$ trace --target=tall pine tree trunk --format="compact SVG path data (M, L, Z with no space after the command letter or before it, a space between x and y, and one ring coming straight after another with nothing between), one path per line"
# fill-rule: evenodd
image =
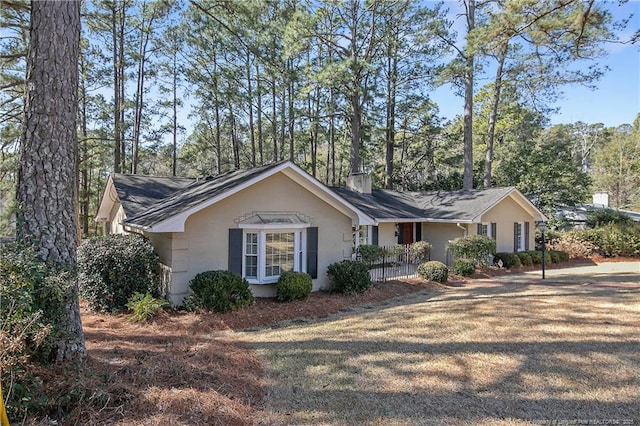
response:
M249 132L251 147L251 166L254 167L256 166L256 150L255 129L253 111L253 94L251 76L251 62L250 53L251 52L247 51L246 63L247 81L247 99L249 118Z
M398 60L397 56L398 44L398 30L396 27L392 36L387 56L387 91L386 114L385 145L386 149L385 162L386 166L385 189L393 189L394 159L395 135L395 120L396 98L398 70Z
M17 189L18 217L17 237L20 242L36 245L42 260L64 267L72 267L76 265L77 229L77 171L78 147L76 123L78 108L77 102L80 29L80 2L33 1L31 5L31 16L29 50L27 62L27 92L25 106L25 118L21 142ZM67 296L67 334L58 344L58 360L70 360L84 358L86 353L78 303L77 281Z
M485 155L485 159L483 185L484 188L488 188L491 186L493 154L494 150L495 131L502 84L502 76L504 64L506 58L508 47L508 42L501 45L498 54L498 66L496 71L496 75L494 83L494 91L488 125L488 133L486 150Z
M118 17L117 3L114 1L111 5L112 18L111 22L112 38L112 46L113 54L112 58L114 93L114 108L113 112L114 126L114 144L113 148L114 172L119 174L122 170L120 130L122 126L120 119L120 108L121 104L120 97L120 73L118 49L118 33L117 29Z
M472 133L473 119L473 91L474 69L474 55L468 47L466 54L466 63L464 79L464 112L463 119L464 123L463 140L464 147L463 174L463 189L473 189L473 137ZM475 0L468 0L466 5L467 9L466 12L468 34L475 28Z
M264 165L264 152L263 145L262 122L262 93L260 83L260 71L259 64L256 63L256 82L257 104L257 124L257 131L258 147L260 163L261 166Z

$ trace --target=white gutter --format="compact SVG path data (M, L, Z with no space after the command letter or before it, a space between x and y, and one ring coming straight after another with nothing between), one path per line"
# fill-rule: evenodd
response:
M461 229L463 230L463 236L466 237L467 235L467 229L460 224L461 223L456 223L456 226Z

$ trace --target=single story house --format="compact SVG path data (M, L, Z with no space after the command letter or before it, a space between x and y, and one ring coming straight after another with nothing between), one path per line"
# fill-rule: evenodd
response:
M174 304L180 304L188 292L189 281L200 271L223 269L241 274L250 284L256 297L274 297L276 282L282 270L306 271L313 277L313 291L329 288L326 267L335 262L351 258L355 248L361 244L395 245L425 240L433 244L432 258L446 261L446 242L460 236L481 233L497 238L498 251L524 250L533 246L533 227L536 221L547 220L516 188L500 188L470 191L410 193L371 189L371 178L364 173L350 176L347 188L328 188L289 160L247 170L239 170L204 179L177 178L119 174L112 174L108 179L96 219L104 224L105 233L141 233L148 237L158 252L167 282L168 295Z
M431 258L448 264L447 248L449 241L462 236L481 234L496 239L497 252L513 252L533 249L535 242L535 227L537 222L546 221L546 217L519 191L513 187L450 191L402 192L387 190L372 190L369 176L364 174L351 177L346 188L332 189L352 204L357 206L376 222L376 226L362 230L360 241L371 244L386 246L411 243L424 240L432 244Z

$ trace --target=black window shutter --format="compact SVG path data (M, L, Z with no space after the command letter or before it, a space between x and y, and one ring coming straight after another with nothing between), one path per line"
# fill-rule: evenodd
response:
M371 244L377 246L379 243L379 227L377 226L372 226L372 239Z
M401 223L399 224L398 225L398 244L404 244L404 228L405 224Z
M525 228L524 233L524 239L525 237L524 244L525 250L528 251L529 249L529 241L530 233L529 222L525 222L524 224Z
M492 223L491 224L491 235L493 239L497 241L497 226L495 222L494 222Z
M243 233L242 229L236 229L229 229L229 236L228 259L228 270L233 273L237 274L242 275L242 255L243 249L242 245L243 239Z
M416 241L422 241L422 224L423 223L420 222L416 223Z
M518 223L514 223L514 236L513 238L514 244L513 248L514 246L513 252L517 252L518 250L517 232L518 230Z
M307 229L307 273L313 278L317 278L318 274L318 227L311 227Z
M480 223L478 224L477 225L477 235L482 235L482 224Z

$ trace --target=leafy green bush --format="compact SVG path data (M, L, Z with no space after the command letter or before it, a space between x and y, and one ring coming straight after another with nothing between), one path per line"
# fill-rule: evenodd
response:
M502 267L509 269L521 266L521 262L520 259L516 253L500 252L494 255L494 265L499 265L499 261L502 261Z
M585 223L588 228L597 228L611 224L624 225L630 225L632 222L631 218L627 215L621 212L611 209L602 209L604 210L591 211L586 214L586 221Z
M372 284L367 265L360 261L344 260L329 265L328 270L328 276L333 285L334 290L344 294L353 294L362 292L369 288Z
M81 295L88 303L91 308L97 311L108 312L121 311L126 308L126 304L135 293L149 293L154 297L160 296L158 268L158 257L153 247L147 238L137 234L112 235L90 238L81 245L78 252L79 282Z
M551 263L555 264L560 263L560 258L558 252L553 250L548 250L545 252L549 253L551 261Z
M559 260L558 264L559 263L567 262L570 258L569 254L566 252L558 250L553 250L557 255Z
M246 306L251 306L254 302L254 298L247 281L240 276L229 271L221 270L215 271L207 271L197 274L190 282L190 290L189 295L183 305L190 310L202 309L210 311L223 312L231 311Z
M599 248L602 255L611 257L616 256L640 256L640 224L632 224L634 225L622 226L613 224L600 228L602 231L602 242Z
M376 245L363 245L358 247L359 260L365 263L370 264L376 263L382 261L386 253L384 248Z
M127 308L133 312L130 318L132 321L141 322L145 322L150 318L157 315L163 308L168 306L171 304L165 299L155 298L149 293L144 294L140 293L136 293L131 298L126 305Z
M446 265L441 262L437 261L430 261L419 265L417 269L418 274L423 278L427 280L442 283L447 282L448 278L448 269Z
M576 238L583 241L587 241L595 246L595 250L601 255L610 257L615 256L640 256L640 224L634 223L624 225L616 224L609 224L598 228L575 231L571 233Z
M424 241L417 241L410 245L409 252L410 250L411 263L417 264L429 261L432 247L431 243Z
M278 280L276 288L276 300L285 302L293 300L306 298L312 292L312 278L308 273L287 271L281 274Z
M472 275L475 272L476 266L475 262L473 260L462 258L458 258L453 260L452 267L452 272L459 275L468 276Z
M463 258L473 260L476 265L487 265L490 257L496 250L496 243L494 239L483 235L473 235L468 237L457 238L449 244L448 248L452 253L455 258Z
M522 266L531 266L533 265L533 261L531 255L526 251L522 251L524 252L520 252L516 253L520 260Z
M535 265L542 263L541 262L541 251L537 250L530 250L526 252L530 255L530 256L532 260L532 264Z
M28 410L36 410L44 404L37 397L43 381L30 373L30 365L36 362L50 363L55 360L57 353L57 341L66 338L68 315L66 308L70 297L74 295L76 276L75 271L55 268L40 261L39 256L33 248L14 243L0 245L0 382L13 384L4 388L4 396L9 417L15 419L26 419Z

